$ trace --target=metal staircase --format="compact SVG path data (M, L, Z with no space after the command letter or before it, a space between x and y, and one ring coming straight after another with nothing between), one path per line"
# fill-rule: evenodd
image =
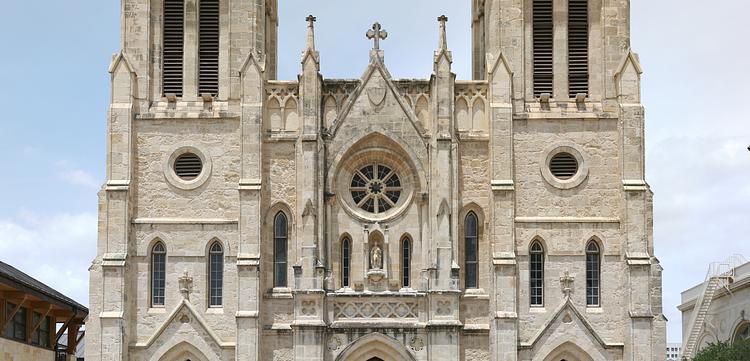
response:
M697 352L698 344L705 328L705 322L708 315L714 297L717 291L723 288L731 294L729 287L735 276L735 268L745 263L744 258L736 254L723 262L715 262L710 265L707 275L700 294L696 301L688 330L690 332L683 346L683 357L689 360L693 358Z

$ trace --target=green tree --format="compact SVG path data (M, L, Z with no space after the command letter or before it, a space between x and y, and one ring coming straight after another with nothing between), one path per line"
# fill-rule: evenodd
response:
M732 344L725 342L720 342L716 344L712 344L708 347L700 351L692 361L750 361L750 340L746 340L744 341L738 341Z

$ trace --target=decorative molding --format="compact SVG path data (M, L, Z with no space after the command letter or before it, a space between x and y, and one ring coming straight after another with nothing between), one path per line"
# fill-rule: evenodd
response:
M367 301L352 301L350 302L338 302L334 304L334 318L339 319L412 319L418 318L419 313L418 308L418 303L405 301L390 302L386 301L382 302L376 301L371 302Z
M225 225L238 224L240 221L233 219L208 219L210 218L202 219L180 218L137 218L132 221L133 224L154 224L177 225L187 224L204 225Z
M607 223L618 224L622 221L618 218L612 217L516 217L514 222L521 223Z

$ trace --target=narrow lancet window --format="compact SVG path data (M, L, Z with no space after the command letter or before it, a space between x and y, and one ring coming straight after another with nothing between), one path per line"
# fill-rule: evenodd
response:
M184 0L164 0L163 7L163 43L162 66L162 80L163 94L173 94L178 97L182 96L183 90L184 50L184 39L185 9Z
M287 287L287 261L288 239L288 224L286 215L282 212L279 212L276 216L274 220L274 287Z
M223 303L223 282L224 254L223 249L219 242L214 242L209 251L209 307L220 307Z
M199 94L209 94L213 96L217 96L219 87L219 37L220 27L219 0L200 0L199 7Z
M478 257L479 251L478 246L478 218L474 212L469 212L465 219L465 225L464 229L465 237L465 260L464 264L465 272L465 288L469 289L474 288L478 288Z
M530 305L533 307L542 307L544 304L544 249L539 241L534 241L531 246L530 251L530 265L529 269L530 291Z
M587 306L597 307L600 306L600 293L601 271L601 261L599 244L591 240L586 247L586 292Z
M533 0L533 88L534 96L538 97L545 93L554 96L553 91L553 48L554 44L553 19L553 7L552 0Z
M341 266L342 288L346 288L350 287L350 271L351 267L350 263L351 259L351 243L348 238L344 238L342 242L341 253Z
M404 238L402 242L402 249L401 253L402 257L401 267L402 281L402 287L406 288L410 287L411 253L411 242L409 238Z
M589 33L588 10L588 0L569 0L568 5L568 59L569 97L575 97L579 94L589 94Z
M166 265L166 250L163 243L159 242L153 246L151 254L151 305L160 307L165 305L165 287Z

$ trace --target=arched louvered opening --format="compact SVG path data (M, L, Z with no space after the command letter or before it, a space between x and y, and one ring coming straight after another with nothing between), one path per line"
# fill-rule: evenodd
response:
M199 0L199 94L209 94L217 97L219 89L219 37L220 27L219 0Z
M173 94L181 98L183 91L184 51L184 39L185 9L184 0L164 0L163 5L163 28L162 71L162 82L163 94Z
M341 245L341 276L342 288L346 288L350 287L351 265L351 242L349 238L344 238Z
M569 96L574 97L578 94L589 94L589 41L588 0L568 0L568 62Z
M540 307L544 306L544 249L542 245L539 241L534 241L530 248L529 273L530 301L530 305L533 307Z
M469 289L474 288L478 288L478 260L479 250L478 227L478 217L473 211L466 214L464 226L464 252L465 288Z
M744 323L740 324L736 330L736 331L733 338L733 342L743 341L747 341L750 340L750 321L745 321Z
M166 257L167 253L164 245L162 242L158 242L151 248L151 254L150 267L151 271L150 278L151 302L151 307L161 307L165 305L165 289L166 267Z
M208 269L209 277L209 307L219 307L223 305L223 283L224 261L224 252L221 244L217 241L212 244L209 250L209 271Z
M401 269L402 287L407 288L411 286L411 280L410 276L411 268L411 258L412 248L411 241L408 237L404 237L402 241L401 254Z
M549 168L552 175L561 180L566 180L570 179L577 174L579 166L577 159L571 154L566 152L562 152L553 156L550 161Z
M587 306L596 307L600 306L601 261L600 246L593 240L586 245L586 294Z
M174 162L174 171L177 176L183 180L188 181L196 179L201 173L203 169L203 162L201 158L197 155L193 153L186 153L177 157Z
M533 0L533 92L535 97L540 97L544 92L554 97L553 90L553 21L553 5L552 0Z
M274 219L274 254L273 258L274 262L274 287L287 287L287 276L288 244L288 221L286 216L283 212L279 212Z

